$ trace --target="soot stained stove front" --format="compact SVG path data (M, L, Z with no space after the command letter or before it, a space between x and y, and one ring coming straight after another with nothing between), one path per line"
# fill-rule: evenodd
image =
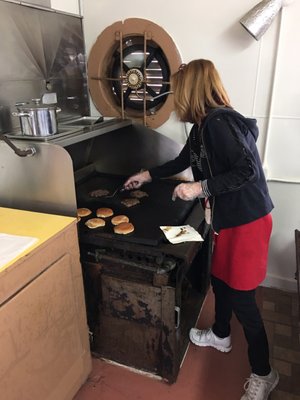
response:
M127 209L120 201L129 193L119 193L112 198L93 198L88 195L93 190L104 188L111 192L123 183L127 176L141 168L140 161L136 165L132 162L135 144L141 149L140 142L146 128L129 127L119 131L117 135L110 135L94 141L93 145L86 143L88 150L88 162L78 168L76 181L77 203L78 207L86 207L92 210L93 218L98 207L111 207L115 214L126 214L136 228L131 235L117 235L113 233L113 227L108 220L105 227L98 230L91 230L86 227L83 218L78 225L89 328L91 333L91 348L94 355L160 376L170 383L175 382L188 345L188 330L195 325L208 287L208 270L211 242L207 227L203 221L203 212L199 202L172 201L171 196L174 188L179 182L173 179L154 181L142 188L148 195L136 206ZM182 225L189 224L196 228L205 238L205 242L189 242L173 245L166 241L159 226L164 225ZM153 148L152 139L156 143L159 134L150 130L146 132L148 148ZM148 168L165 160L154 160L148 153L148 157L143 156L143 167ZM131 156L129 169L122 167L116 168L124 153ZM74 164L80 163L76 154L87 154L80 146L80 153L75 148L69 149ZM101 163L101 153L105 154L109 150L111 165ZM128 149L124 143L131 143Z

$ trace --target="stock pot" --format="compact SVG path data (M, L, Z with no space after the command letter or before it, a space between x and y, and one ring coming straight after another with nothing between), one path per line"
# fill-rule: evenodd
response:
M18 111L11 114L14 116L18 116L20 119L21 130L23 135L34 136L47 136L55 134L58 132L57 116L57 112L61 111L61 109L55 105L41 104L37 101L35 104L21 103L17 103L16 107Z

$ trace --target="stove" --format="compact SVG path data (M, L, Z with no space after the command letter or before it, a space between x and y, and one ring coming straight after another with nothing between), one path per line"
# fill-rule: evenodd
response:
M78 230L85 287L88 321L91 337L91 349L95 356L107 359L160 376L170 383L175 382L188 345L188 331L196 324L208 284L208 250L210 246L206 225L203 221L203 211L198 201L190 202L179 200L171 201L173 189L181 181L169 179L154 181L142 187L148 195L137 205L128 209L120 202L130 195L126 192L119 193L112 198L90 198L89 192L101 188L105 188L112 192L126 179L122 176L95 172L79 182L76 187L78 206L89 208L93 214L78 222ZM129 235L114 235L112 223L107 219L105 227L92 231L84 225L87 218L96 217L96 210L101 207L111 207L115 214L126 214L135 227L134 232ZM159 226L164 225L181 225L189 224L199 231L206 238L205 242L194 242L172 245L165 238Z

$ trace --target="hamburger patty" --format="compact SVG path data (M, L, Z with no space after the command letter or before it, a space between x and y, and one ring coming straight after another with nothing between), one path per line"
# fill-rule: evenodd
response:
M144 197L148 197L148 194L146 192L139 190L133 190L135 191L131 191L130 194L131 197L139 199Z
M134 206L140 203L140 200L136 198L126 198L121 201L122 204L129 208L130 207Z
M89 191L89 196L92 197L96 197L96 198L105 196L109 195L109 191L106 189L99 189L95 190L94 190L90 192Z

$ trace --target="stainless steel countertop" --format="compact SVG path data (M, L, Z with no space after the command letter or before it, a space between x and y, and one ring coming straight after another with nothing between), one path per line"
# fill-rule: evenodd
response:
M47 142L58 145L64 147L104 134L117 129L132 125L132 121L129 119L120 119L114 118L112 119L108 119L96 124L89 126L72 126L72 122L71 120L67 126L65 123L58 124L59 133L52 135L39 137L23 135L21 132L4 134L11 140L19 140L32 143L35 142Z

